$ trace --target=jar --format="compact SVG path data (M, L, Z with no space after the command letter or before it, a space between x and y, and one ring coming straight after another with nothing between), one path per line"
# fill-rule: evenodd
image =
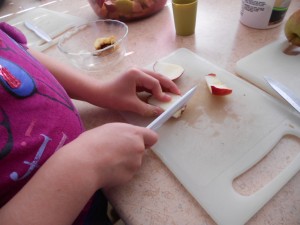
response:
M272 28L278 26L282 23L291 1L292 0L242 0L241 15L240 19L241 23L249 27L259 29L267 29Z
M123 21L131 21L147 17L152 15L163 9L167 1L168 0L88 0L91 6L94 11L100 18L105 19L113 19Z

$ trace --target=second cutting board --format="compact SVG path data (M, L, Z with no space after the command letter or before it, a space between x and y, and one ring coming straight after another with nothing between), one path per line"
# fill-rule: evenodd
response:
M279 81L297 94L296 95L300 97L300 87L299 89L300 81L300 47L294 48L289 55L284 52L289 46L289 44L285 38L282 38L256 51L242 59L237 62L236 66L236 70L237 74L269 93L275 97L283 101L287 105L277 93L268 85L264 79L264 76L267 76Z
M27 39L28 45L30 47L32 47L40 51L42 51L48 48L57 43L59 36L72 27L79 24L85 22L85 19L75 16L50 10L43 8L37 8L27 11L6 22L16 27L22 31L25 35ZM29 21L36 26L37 26L47 33L50 37L54 39L51 43L47 43L36 35L32 31L25 27L24 21Z

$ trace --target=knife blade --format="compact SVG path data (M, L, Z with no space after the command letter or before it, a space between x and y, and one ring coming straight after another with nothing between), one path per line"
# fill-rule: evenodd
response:
M281 83L269 77L265 76L264 78L275 91L282 97L292 106L300 113L300 98L295 95L297 94L294 93L287 87Z
M173 114L184 106L189 100L192 97L196 90L197 86L195 86L188 91L172 105L159 116L148 125L147 128L148 128L155 131L163 125L169 118L173 116Z
M52 38L43 30L37 26L32 23L28 21L24 21L24 25L30 30L32 31L38 36L47 42L51 42L52 40Z

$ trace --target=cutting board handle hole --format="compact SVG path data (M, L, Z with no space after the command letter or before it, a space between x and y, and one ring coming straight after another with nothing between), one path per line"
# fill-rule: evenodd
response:
M253 194L262 188L271 181L293 161L298 154L300 154L300 138L292 135L285 135L270 152L255 165L251 168L233 180L233 188L240 194L245 196L249 196Z
M287 55L292 56L300 55L300 47L293 45L289 44L284 50L283 48L283 53Z

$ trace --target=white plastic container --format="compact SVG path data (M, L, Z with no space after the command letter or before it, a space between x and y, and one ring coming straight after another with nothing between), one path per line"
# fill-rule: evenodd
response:
M267 29L275 27L281 24L284 18L290 4L291 0L242 0L241 11L241 15L240 19L241 23L249 27L259 29Z

